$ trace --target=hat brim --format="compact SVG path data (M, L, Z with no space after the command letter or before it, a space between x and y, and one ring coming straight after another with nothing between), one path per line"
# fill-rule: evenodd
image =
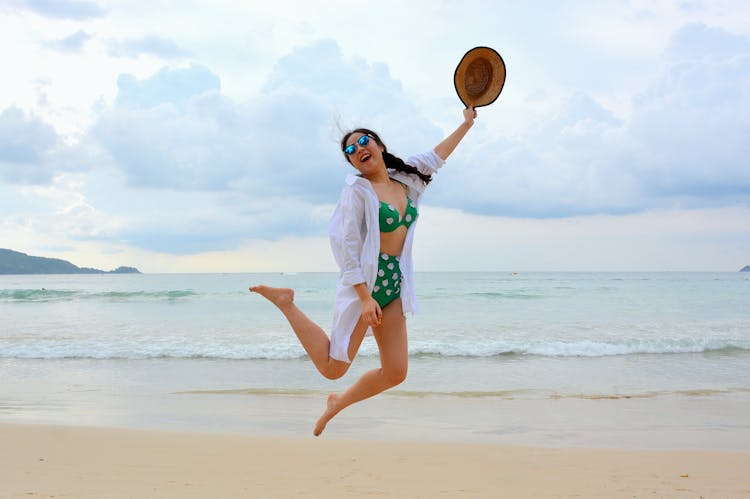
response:
M481 107L493 103L499 96L504 86L506 78L506 70L504 60L493 48L479 46L469 50L463 57L457 66L454 75L454 86L460 99L466 107Z

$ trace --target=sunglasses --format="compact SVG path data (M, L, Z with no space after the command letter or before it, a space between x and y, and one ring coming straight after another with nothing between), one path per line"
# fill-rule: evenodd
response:
M356 144L351 144L345 147L344 150L345 155L350 156L354 154L357 149L357 143L360 147L364 147L368 145L370 141L370 136L366 135L362 135L356 142Z

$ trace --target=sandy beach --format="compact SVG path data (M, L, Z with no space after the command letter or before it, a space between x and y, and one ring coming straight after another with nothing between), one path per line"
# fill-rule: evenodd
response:
M171 432L65 426L1 424L0 437L0 497L102 498L107 497L410 497L600 497L723 498L750 497L750 485L746 473L750 466L750 453L723 451L672 451L518 447L476 444L263 437L243 435Z

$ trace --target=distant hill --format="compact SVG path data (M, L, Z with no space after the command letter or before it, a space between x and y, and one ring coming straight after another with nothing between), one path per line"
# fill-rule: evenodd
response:
M750 265L747 265L741 269L740 268L740 272L750 272Z
M93 268L79 267L65 260L50 258L32 256L19 252L7 249L0 249L0 274L93 274L116 273L141 273L135 268L122 266L112 271L108 272Z

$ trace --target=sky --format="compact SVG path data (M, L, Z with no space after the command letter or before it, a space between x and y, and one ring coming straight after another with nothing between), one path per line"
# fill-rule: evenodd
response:
M108 270L126 264L147 273L337 271L327 238L327 223L347 174L354 171L338 151L341 134L361 125L378 131L392 153L404 157L431 149L462 122L462 107L453 87L453 71L466 50L489 45L501 54L508 68L505 88L496 103L479 109L476 123L435 178L423 198L414 249L417 271L735 271L750 263L750 6L745 0L677 1L384 1L372 3L329 1L0 0L1 76L0 81L0 247Z

